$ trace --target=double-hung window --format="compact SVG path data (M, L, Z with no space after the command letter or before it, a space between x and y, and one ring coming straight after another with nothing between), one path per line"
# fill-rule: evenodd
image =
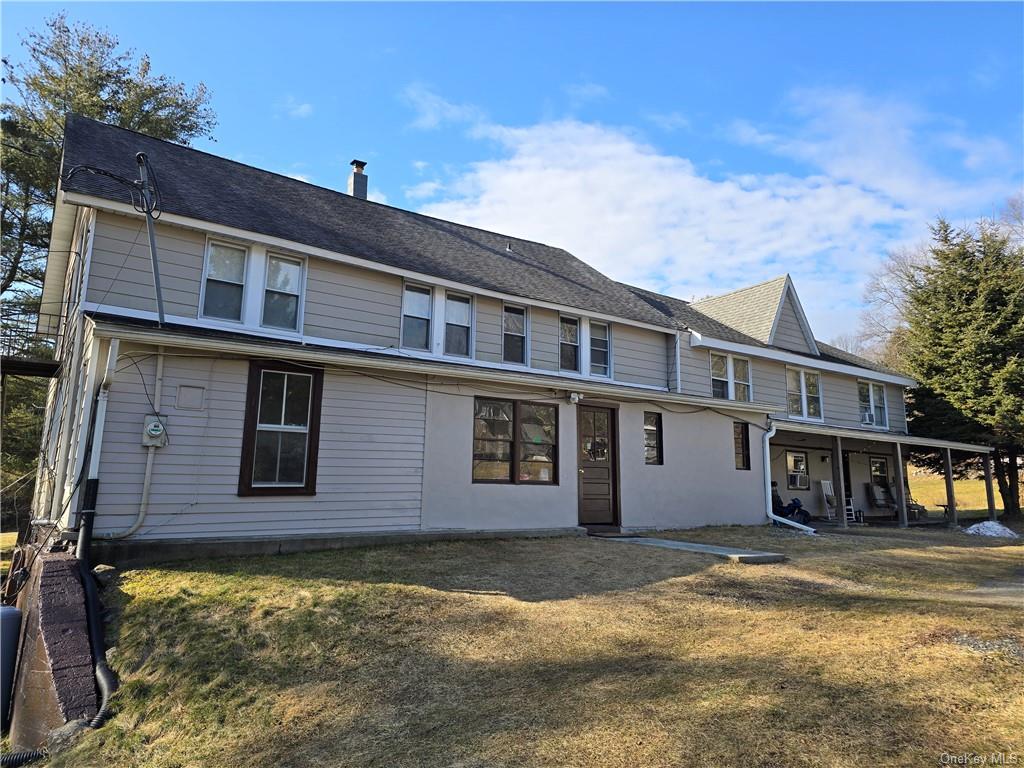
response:
M204 287L203 291L204 295L202 313L204 317L237 321L242 321L243 300L247 255L247 250L242 247L211 241L208 245Z
M476 398L474 411L472 481L479 483L557 484L557 406L552 404L484 398Z
M863 381L858 381L858 394L861 420L862 424L878 427L888 427L886 394L884 385L879 383Z
M644 412L644 446L645 464L652 465L663 465L663 447L662 414L657 412Z
M744 402L750 402L752 393L751 380L751 367L748 359L725 354L710 352L710 365L713 397Z
M610 330L608 325L604 323L590 322L590 371L592 375L606 377L610 376Z
M580 324L578 318L560 317L559 327L560 353L560 370L579 372L580 368L579 341Z
M403 347L427 351L431 349L431 317L432 293L429 288L412 285L405 285L403 298L402 337L401 343Z
M787 488L790 490L809 490L810 488L807 454L806 452L786 451L787 471Z
M526 311L525 307L506 305L503 308L503 361L507 363L520 364L526 364L526 338L527 330Z
M275 362L253 361L250 365L238 495L315 494L323 370Z
M470 357L472 304L472 299L467 296L448 293L445 298L445 333L444 350L445 354L466 357Z
M820 383L820 375L816 372L795 368L787 368L787 410L789 415L799 418L820 421L823 417Z
M262 319L262 325L270 327L291 330L298 330L303 267L302 260L268 253Z

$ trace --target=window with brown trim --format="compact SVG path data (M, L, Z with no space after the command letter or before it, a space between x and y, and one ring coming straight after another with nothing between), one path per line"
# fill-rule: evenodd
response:
M734 422L734 440L735 468L738 470L751 470L751 465L749 434L749 425L745 422Z
M657 412L644 412L644 447L645 463L649 465L663 465L663 457L662 414Z
M558 407L552 404L484 398L476 398L474 403L473 450L472 481L479 483L557 484L557 462Z
M316 479L323 377L323 369L269 361L250 361L238 494L242 496L261 495L315 495Z

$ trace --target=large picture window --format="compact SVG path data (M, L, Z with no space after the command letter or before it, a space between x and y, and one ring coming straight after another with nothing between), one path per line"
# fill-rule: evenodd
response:
M885 388L883 384L873 382L859 381L858 386L858 392L861 420L862 424L878 427L887 427L887 408Z
M821 421L823 417L820 383L820 375L816 372L795 368L787 368L787 408L789 415L799 418Z
M401 343L403 347L429 351L431 339L431 316L432 294L429 288L411 285L405 285L403 297L402 338Z
M557 406L552 404L482 398L475 398L472 480L477 483L557 484Z
M254 361L250 364L238 494L243 495L315 495L322 383L322 370L282 363Z
M247 250L242 247L212 241L208 244L203 295L204 293L202 312L204 317L237 321L241 321L245 278Z
M527 334L526 313L525 307L507 305L503 306L503 362L518 364L526 364L526 338Z

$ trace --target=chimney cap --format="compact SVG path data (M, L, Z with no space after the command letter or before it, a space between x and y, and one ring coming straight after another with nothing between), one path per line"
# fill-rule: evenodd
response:
M350 163L356 173L362 173L368 162L360 160L354 158Z

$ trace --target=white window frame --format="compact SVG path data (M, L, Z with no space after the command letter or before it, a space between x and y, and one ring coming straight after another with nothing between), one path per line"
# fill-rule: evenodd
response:
M250 293L250 263L252 255L252 250L248 245L221 238L207 238L204 250L204 259L197 314L197 318L217 323L225 323L237 326L245 324L247 303ZM243 259L242 294L240 316L237 320L223 317L209 316L204 313L206 288L209 277L209 272L211 248L214 244L242 250L244 255Z
M275 251L267 251L265 255L265 262L263 278L263 284L259 299L259 321L260 327L275 332L300 335L304 326L304 303L307 279L307 258ZM300 269L300 279L296 319L296 327L292 329L269 325L263 322L266 294L268 290L267 281L269 274L269 262L272 257L299 263ZM275 292L281 293L285 292L275 290Z
M275 370L270 368L266 368L260 371L259 391L257 401L257 410L253 440L258 441L259 431L300 433L306 435L306 441L302 482L258 482L254 479L251 484L253 488L298 487L305 487L309 470L310 432L310 422L312 418L312 406L314 387L313 375L309 374ZM287 376L302 376L310 379L309 400L307 404L306 426L266 424L260 421L261 414L259 410L262 397L264 377L267 372L281 374L285 376L286 385L282 402L282 411L287 407ZM252 454L255 462L255 447ZM255 469L253 469L253 479L255 477ZM280 462L280 454L277 461Z
M434 338L436 330L435 315L437 295L438 291L432 286L420 283L405 281L402 286L402 298L399 330L400 334L400 348L405 348L419 352L432 352L434 348ZM427 291L430 313L427 318L429 325L426 349L419 347L407 347L404 332L404 318L406 314L405 306L406 290L409 288L419 289ZM420 317L409 315L413 317Z
M789 419L796 420L819 423L824 421L824 394L821 374L818 370L793 366L786 366L786 412ZM802 414L796 415L789 412L788 399L790 392L788 386L788 371L794 371L799 373ZM821 417L808 416L808 401L806 379L807 374L816 375L818 380L818 398L820 403Z
M577 316L560 313L558 317L558 368L559 372L574 373L580 375L587 375L583 372L589 371L589 359L584 361L583 351L585 347L584 342L584 319ZM561 362L561 347L563 343L569 343L561 340L561 327L563 319L574 321L577 325L577 369L567 369L562 367ZM589 353L589 338L586 347Z
M503 301L501 315L501 360L503 365L513 366L526 368L530 366L530 313L528 305L518 304ZM522 362L509 361L504 358L504 338L506 333L504 323L505 311L506 307L521 310L523 311L524 321L524 330L523 334L524 342L524 354Z
M445 290L443 298L444 314L443 327L441 331L441 351L445 356L463 359L473 359L475 355L475 303L474 298L471 294ZM449 298L464 299L468 300L469 306L469 326L459 326L468 328L467 354L463 355L448 352L446 348L446 337L447 327L449 323L447 315L447 303ZM458 326L458 323L451 323Z
M808 451L802 450L787 450L785 455L787 484L787 490L795 490L810 491L810 455ZM790 471L790 463L789 459L791 455L802 455L804 458L804 465L805 471L801 473ZM806 485L795 484L791 483L791 478L795 476L805 478Z
M858 409L862 426L870 426L876 429L888 429L889 425L889 420L887 396L887 389L884 383L879 382L866 379L858 379ZM860 399L860 394L859 385L863 384L868 387L869 399L868 408L873 421L867 422L864 418L864 413L860 410L864 407ZM880 424L875 421L876 409L879 405L875 397L875 391L876 387L880 389L882 400L881 404L884 416L884 423Z
M735 360L741 360L747 363L748 380L738 382L748 387L749 399L741 402L753 402L754 398L752 381L753 375L753 368L750 358L713 350L709 350L709 370L711 382L711 393L714 398L714 381L727 381L727 400L736 401L736 391ZM715 356L726 358L727 378L722 379L714 375L712 361Z
M609 379L613 378L612 324L604 321L587 320L587 333L588 365L586 370L586 374L593 377L604 379ZM607 373L595 373L593 370L592 349L593 337L592 328L594 324L606 327L607 359Z

